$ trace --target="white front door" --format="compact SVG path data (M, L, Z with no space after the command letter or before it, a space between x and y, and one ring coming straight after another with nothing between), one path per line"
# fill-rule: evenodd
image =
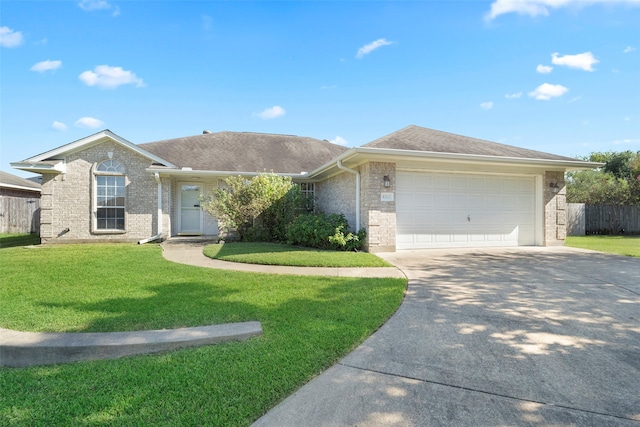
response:
M179 204L180 208L179 217L179 234L202 234L203 230L203 217L199 197L202 193L202 184L190 183L181 183L179 186Z

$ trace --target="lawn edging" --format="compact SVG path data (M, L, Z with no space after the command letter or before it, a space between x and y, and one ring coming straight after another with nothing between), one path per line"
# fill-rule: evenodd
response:
M164 352L182 348L216 344L232 341L243 341L263 334L260 321L245 322L185 328L123 332L89 333L58 333L24 332L0 328L0 366L23 367L64 363L91 360L111 359L135 355Z

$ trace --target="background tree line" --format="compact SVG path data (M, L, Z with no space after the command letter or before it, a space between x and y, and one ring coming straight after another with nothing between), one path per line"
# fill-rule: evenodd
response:
M576 171L567 173L566 183L567 187L567 203L583 203L591 205L640 205L640 151L635 152L628 150L621 152L595 152L581 158L587 161L604 163L603 167L593 170Z

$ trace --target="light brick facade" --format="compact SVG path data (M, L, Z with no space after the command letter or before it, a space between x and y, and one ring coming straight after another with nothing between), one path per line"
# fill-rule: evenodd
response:
M396 244L396 223L395 180L396 168L394 163L368 162L360 167L361 181L361 227L367 229L367 238L365 246L368 252L395 252ZM382 193L393 194L393 200L382 201ZM384 176L388 176L392 185L386 189L383 184Z
M156 235L158 231L158 183L154 174L146 170L153 164L150 159L124 144L111 139L99 143L89 144L66 155L64 173L44 173L42 181L40 234L43 243L56 243L118 241L134 242ZM397 166L395 162L367 161L354 167L360 175L360 207L359 226L367 232L365 250L372 252L392 252L396 250L396 218ZM540 212L536 213L538 232L535 243L547 246L563 245L566 233L566 192L563 172L537 169L535 173L542 188L537 190L536 203ZM126 192L125 211L125 231L98 230L95 223L96 199L95 167L101 162L110 159L116 160L124 166ZM180 183L196 183L202 186L206 195L217 187L222 177L210 175L198 176L181 169L159 169L163 175L160 179L161 187L161 226L164 237L179 235ZM316 206L320 212L345 214L352 231L356 231L356 174L336 168L332 175L315 183ZM203 212L201 229L204 235L218 235L218 222ZM419 163L411 163L412 170L421 170ZM390 187L384 187L384 176L390 179ZM519 173L511 169L505 169L504 173ZM556 193L551 183L558 185Z
M41 226L41 239L43 243L51 243L99 241L137 241L157 234L158 211L157 207L158 189L154 176L145 170L150 166L150 160L114 142L105 142L70 154L65 158L66 172L59 174L43 174L42 187ZM95 219L95 182L94 173L96 165L110 158L120 162L124 166L126 191L125 202L125 231L96 230ZM168 185L163 185L163 206L171 206L171 194ZM163 228L167 233L170 229L171 219L166 207L163 211ZM169 179L163 179L164 183L168 184Z
M316 207L318 211L330 214L335 213L340 213L344 214L352 231L356 231L356 218L355 214L356 210L356 175L348 172L342 172L342 173L315 184L315 189Z
M564 172L548 171L544 173L543 182L544 223L544 246L554 246L563 245L566 237L566 190L564 176ZM558 185L558 192L556 193L552 184Z

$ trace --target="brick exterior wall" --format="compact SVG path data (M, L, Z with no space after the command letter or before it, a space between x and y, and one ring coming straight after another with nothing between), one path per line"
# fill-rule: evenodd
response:
M153 236L157 231L157 184L153 175L144 170L150 166L151 161L114 142L110 141L92 146L67 156L66 161L66 174L43 174L41 205L41 239L43 243L62 243L98 241L135 241ZM109 158L108 152L113 153L112 159L121 162L125 168L126 204L124 232L113 232L95 231L93 222L95 185L93 170L97 164ZM168 210L163 207L163 230L170 230L171 222ZM163 199L169 202L163 206L170 206L171 192L163 187ZM168 183L165 179L163 184Z
M381 193L395 193L395 163L370 162L363 165L358 168L361 178L360 199L360 228L364 228L367 232L367 238L365 242L365 250L372 252L395 252L396 235L395 196L393 201L381 202ZM344 172L316 184L316 205L319 211L327 213L343 213L348 221L352 231L355 231L356 221L355 215L356 209L355 193L356 189L356 176L348 172ZM391 180L391 188L383 188L383 178L386 174Z
M566 190L564 176L564 172L550 171L546 171L543 178L544 225L544 246L552 246L563 245L566 237ZM559 189L558 193L554 193L551 183L557 183Z
M319 212L323 212L328 214L337 213L344 214L350 226L351 231L355 231L356 221L355 215L356 207L355 195L356 185L356 175L348 172L343 172L324 181L316 183L315 187L316 207Z
M396 252L396 204L395 199L396 167L394 163L370 162L360 166L361 182L361 227L367 229L367 238L364 246L368 252ZM381 193L390 193L394 194L393 201L381 201ZM388 188L383 187L383 176L389 176L392 185Z

